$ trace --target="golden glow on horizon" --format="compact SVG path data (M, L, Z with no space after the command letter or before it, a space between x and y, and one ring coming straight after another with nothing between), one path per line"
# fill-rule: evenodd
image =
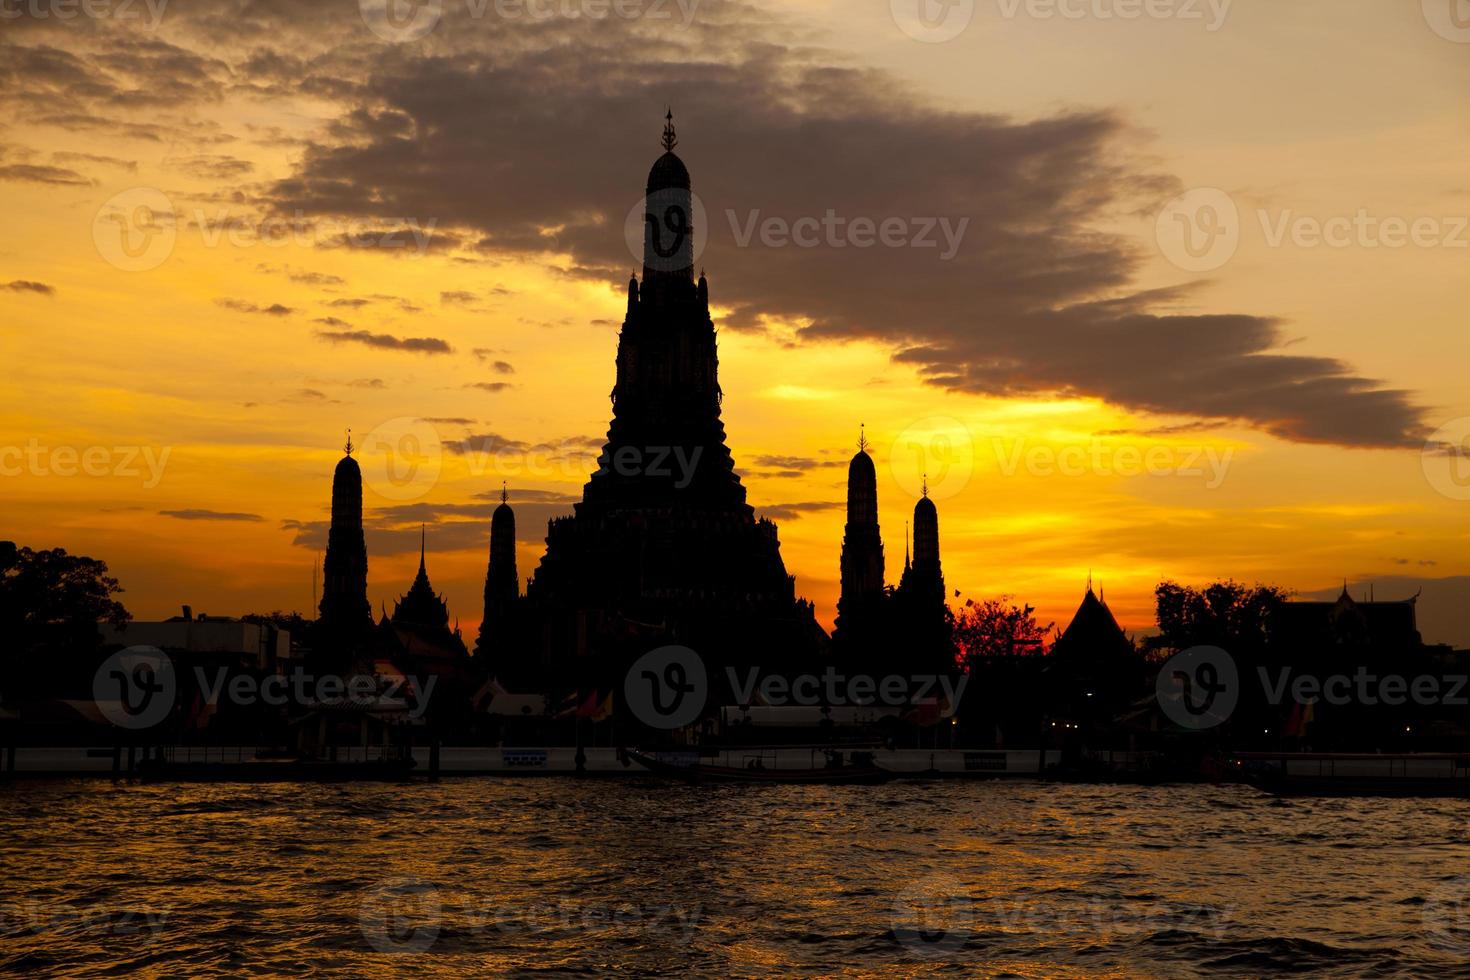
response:
M536 446L605 435L623 283L570 279L565 255L461 263L441 254L388 256L344 248L213 239L195 220L215 215L221 182L190 176L178 163L192 148L133 143L105 151L137 160L136 171L97 167L91 187L8 183L6 276L53 285L56 295L0 289L0 350L13 376L0 400L6 445L41 449L43 462L2 478L8 537L35 548L59 546L106 560L128 590L122 599L140 619L172 614L182 602L214 614L309 607L314 550L296 545L290 522L323 522L344 427L363 437L394 420L426 420L439 441L489 434ZM1462 503L1437 495L1421 475L1419 454L1293 445L1238 427L1159 431L1190 419L1144 417L1092 399L977 397L932 388L877 344L789 346L799 324L770 321L768 334L721 329L720 348L728 439L756 510L803 505L780 522L784 559L826 623L834 615L847 462L864 422L877 464L888 577L896 580L919 472L905 435L958 422L969 436L946 462L965 478L936 481L946 580L968 598L1011 593L1064 626L1091 572L1129 630L1150 627L1152 586L1164 577L1196 582L1230 576L1308 590L1369 576L1443 577L1470 573ZM1197 99L1187 105L1143 88L1146 67L1082 54L1070 42L1046 49L1068 63L1016 87L1014 112L1034 114L1107 71L1106 92L1160 131L1158 151L1186 185L1227 183L1255 208L1291 199L1298 210L1332 215L1363 206L1441 215L1470 210L1462 165L1470 146L1461 97L1382 75L1376 82L1419 113L1399 123L1374 102L1359 117L1314 118L1310 131L1252 137L1245 115L1259 111L1259 80L1239 77L1219 90L1219 128L1201 126ZM1341 357L1396 386L1418 390L1441 418L1467 414L1464 252L1270 249L1255 234L1194 304L1243 311L1280 311L1303 341L1292 352ZM391 553L369 551L373 608L406 591L417 563L414 506L467 509L508 479L518 508L529 490L576 497L587 475L584 469L442 452L435 483L409 499L367 488L367 516L400 515ZM133 273L108 265L92 242L94 214L110 196L141 185L161 188L186 217L167 262ZM479 619L489 512L440 515L444 521L478 521L480 536L430 534L430 574L469 637ZM982 84L1021 53L961 62L967 49L866 44L867 23L851 28L855 47L926 85L938 62L973 95L973 109L1012 91ZM333 104L304 98L275 106L236 98L217 108L227 130L249 123L312 134L336 114ZM319 339L318 330L347 330L448 340L452 354L411 353ZM1139 239L1141 285L1164 286L1188 280L1153 253L1146 218L1119 217L1116 229ZM6 140L50 154L99 152L88 139L16 121ZM261 180L290 176L294 150L242 141L231 146ZM59 449L108 451L106 474L65 476ZM543 529L522 515L517 565L523 581L540 559ZM796 469L760 457L802 457L823 464ZM1200 44L1185 38L1167 60L1184 61ZM595 216L616 236L622 212ZM720 271L708 272L718 305ZM542 229L551 250L560 229Z

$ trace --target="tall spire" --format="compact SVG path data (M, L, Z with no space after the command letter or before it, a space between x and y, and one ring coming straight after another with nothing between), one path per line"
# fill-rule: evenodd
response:
M426 565L425 561L426 553L426 524L421 523L421 557L419 569L419 574L425 574L426 570Z
M347 456L351 456L355 448L352 442L351 435L351 430L349 426L346 430L346 441L344 447L344 451Z
M865 423L860 423L860 438L858 444L859 451L866 452L868 443L867 442L865 434Z
M663 132L662 141L662 145L666 152L671 152L678 144L671 107L669 107L666 116L666 120Z
M928 497L927 473L924 473L922 479L922 496L927 499Z
M503 480L501 499L502 504L508 503L508 483Z

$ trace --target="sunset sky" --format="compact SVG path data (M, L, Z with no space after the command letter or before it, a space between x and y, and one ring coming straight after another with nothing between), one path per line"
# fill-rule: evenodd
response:
M520 577L534 573L549 517L570 511L605 434L626 282L638 259L626 236L670 104L709 234L703 252L720 339L725 428L752 505L779 522L787 568L828 625L835 611L846 465L864 422L876 461L890 581L902 565L905 526L925 470L939 507L945 578L968 598L1012 594L1064 626L1092 573L1128 630L1148 630L1157 581L1264 580L1306 594L1373 587L1380 600L1424 592L1419 619L1427 641L1470 645L1470 473L1457 453L1470 435L1470 4L1431 0L974 0L912 16L917 0L625 0L604 18L598 0L419 4L385 19L382 2L98 1L105 18L37 0L0 21L0 179L7 235L0 249L0 350L10 375L0 392L0 537L105 559L136 618L308 608L345 428L362 448L373 607L408 589L426 521L432 579L469 637L479 620L491 512L506 480L518 515ZM827 216L894 229L887 242L824 232L807 245L762 232Z

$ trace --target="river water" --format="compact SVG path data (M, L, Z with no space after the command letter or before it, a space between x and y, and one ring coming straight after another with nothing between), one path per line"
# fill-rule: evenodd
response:
M505 975L1176 977L1203 976L1470 976L1470 801L1276 800L1248 788L1067 786L1025 782L900 782L877 787L691 787L652 781L448 779L407 785L116 785L100 780L23 782L0 786L0 860L6 887L0 907L0 971L6 974L239 976L302 973L341 977Z

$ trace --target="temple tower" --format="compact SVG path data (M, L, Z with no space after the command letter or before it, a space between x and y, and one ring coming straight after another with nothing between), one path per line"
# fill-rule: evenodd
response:
M477 654L486 654L498 645L496 631L507 630L512 609L519 596L519 583L516 566L515 515L508 503L508 490L503 486L500 504L492 515L488 565L484 595L483 616L476 648Z
M363 527L363 502L362 475L359 465L352 455L354 449L349 433L344 457L335 468L332 490L331 521L323 570L323 592L319 607L318 644L340 648L352 644L371 623L371 611L367 595L367 557Z
M847 496L847 517L840 561L841 589L836 626L839 636L862 628L871 628L871 619L884 597L884 556L878 515L875 465L868 453L864 427L858 451L849 464Z

